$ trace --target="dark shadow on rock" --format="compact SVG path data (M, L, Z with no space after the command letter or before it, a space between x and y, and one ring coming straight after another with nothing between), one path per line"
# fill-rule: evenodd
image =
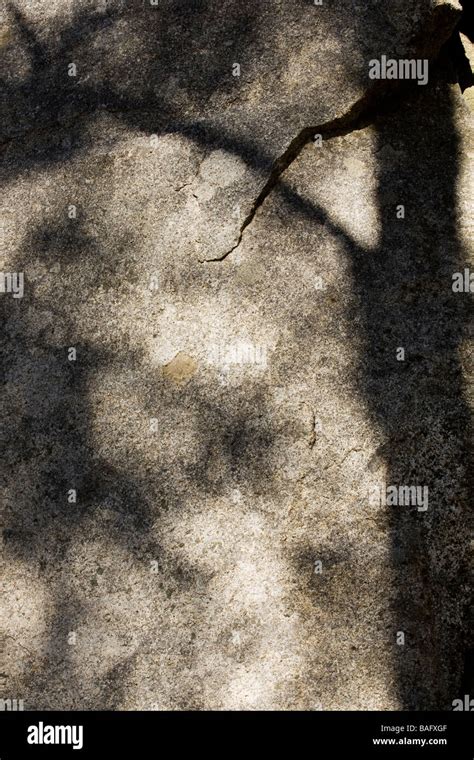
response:
M387 486L417 485L429 488L429 507L425 513L414 506L393 506L389 509L393 564L398 592L393 608L396 629L393 633L400 703L409 710L450 709L452 700L458 697L463 669L465 584L467 580L469 447L472 433L470 412L466 402L460 351L468 327L470 294L452 292L453 273L464 271L464 256L457 228L457 189L460 147L453 116L453 107L447 88L438 82L437 96L421 92L417 99L401 104L398 115L379 123L378 179L379 212L383 229L378 250L353 257L352 275L365 350L360 357L359 383L374 424L384 434L383 456L387 464ZM395 645L396 631L405 632L405 646ZM397 206L404 205L405 219L397 218ZM404 362L396 360L399 347L405 350Z
M5 181L32 167L44 167L66 161L88 149L88 141L85 129L89 120L102 109L117 113L123 121L148 133L195 131L206 136L206 143L219 145L211 125L214 107L210 101L216 92L221 97L235 98L240 79L232 77L232 63L243 58L248 43L255 38L260 10L251 2L229 2L216 23L215 8L206 2L185 0L160 2L157 7L135 0L126 4L118 1L101 10L79 9L69 18L60 16L52 20L46 35L36 33L31 23L12 1L8 6L9 19L21 45L5 61L5 76L0 79L0 90L3 105L0 114L3 127L2 141L7 145L13 139L24 140L21 161L17 155L14 162L5 162L3 173ZM28 74L11 74L20 49L30 64ZM53 132L62 126L70 132L67 149ZM120 54L115 56L100 47L110 38L109 45ZM76 76L69 76L68 68L73 63L77 68ZM254 146L251 159L258 163L258 152Z
M335 222L328 211L298 193L282 179L275 188L292 211L325 228L339 241L351 262L354 295L353 322L361 349L357 384L373 424L385 439L377 454L387 465L386 486L426 486L429 490L429 507L425 513L414 506L379 507L388 510L396 595L393 605L394 630L388 634L393 646L399 702L407 710L452 709L452 701L460 696L472 668L468 636L467 594L472 481L472 423L463 374L461 344L468 337L472 306L471 293L453 293L453 273L465 271L465 258L458 230L458 185L460 146L455 124L454 107L445 77L451 78L450 62L443 57L428 91L422 92L408 86L394 113L378 119L378 202L382 228L380 243L374 251L355 243L349 232ZM405 632L405 646L396 646L396 632ZM397 218L397 206L405 206L405 219ZM405 349L405 361L397 361L398 348Z

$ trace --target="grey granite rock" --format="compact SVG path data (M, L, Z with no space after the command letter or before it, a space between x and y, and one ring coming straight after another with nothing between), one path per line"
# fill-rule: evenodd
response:
M0 293L3 322L2 502L4 591L2 610L4 695L24 699L28 709L450 709L462 685L467 629L469 538L468 485L472 395L471 293L453 291L453 276L472 266L472 118L445 53L434 63L459 14L452 3L359 3L160 3L160 7L62 2L10 5L0 41L8 65L1 84L7 94L1 168L2 272L24 273L24 297ZM431 59L429 85L370 87L368 60L415 50ZM390 506L374 503L373 495L384 486L428 488L428 500ZM67 64L76 62L78 78L67 79ZM322 141L307 138L319 124ZM236 61L242 76L231 77Z
M76 132L69 149L73 154L84 149L88 121L102 109L118 113L124 122L148 135L181 134L205 151L209 162L195 179L197 186L192 211L194 227L193 248L198 259L222 258L238 241L240 229L273 167L303 129L329 123L347 114L366 94L373 81L369 79L369 61L383 56L398 58L433 56L451 32L459 17L460 7L456 1L434 3L429 0L391 2L389 6L376 0L346 0L318 5L310 0L281 0L269 3L190 0L91 2L87 0L72 4L61 0L46 4L27 0L6 6L1 47L5 75L0 84L4 106L0 113L4 140L30 133L41 123L46 142L38 146L34 155L25 150L25 164L34 166L63 159L61 150L49 143L50 127L59 121ZM223 150L231 156L221 161Z

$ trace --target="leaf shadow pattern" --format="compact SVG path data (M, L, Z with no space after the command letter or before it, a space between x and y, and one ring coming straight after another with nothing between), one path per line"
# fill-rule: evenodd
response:
M70 19L59 18L51 20L46 39L40 39L22 11L13 3L8 3L8 11L30 64L28 72L1 79L3 144L8 145L12 139L35 136L35 144L26 147L22 161L8 167L8 179L27 168L50 166L70 159L88 149L86 130L88 120L103 109L116 113L126 122L150 133L181 131L192 127L197 118L199 131L206 132L201 112L213 115L212 96L217 92L234 97L237 79L228 76L230 64L256 37L260 12L252 3L228 2L219 24L212 23L214 10L202 1L161 2L157 8L146 5L140 0L124 3L118 1L94 12L87 8L77 8ZM54 138L53 130L62 125L72 130L67 151ZM122 57L111 59L101 47L102 39L118 47ZM68 60L88 71L87 77L67 76ZM134 63L134 58L144 57L139 69ZM258 151L252 150L252 161L258 163ZM183 119L183 97L185 97L187 118ZM89 44L94 40L98 41L98 52ZM208 142L217 142L212 129ZM211 48L213 57L202 54ZM176 93L183 93L175 103Z
M8 496L3 528L5 557L32 569L47 580L50 598L47 628L41 648L27 661L32 669L17 686L18 693L28 694L29 708L54 709L58 704L67 709L117 708L126 697L124 677L132 673L135 659L150 650L150 662L156 663L157 642L153 632L133 633L124 643L127 662L113 664L99 675L78 674L77 659L83 651L83 668L94 668L95 659L117 637L113 618L96 630L90 613L95 604L106 603L107 594L131 592L126 575L104 580L96 574L109 564L104 554L84 573L77 572L86 543L103 542L149 579L151 595L158 585L165 600L180 594L196 594L195 615L200 610L199 596L204 596L210 574L174 555L157 537L161 517L179 513L192 497L201 503L227 493L231 482L249 494L259 490L262 480L271 485L272 448L276 433L269 421L265 399L258 387L235 395L230 403L223 389L220 396L203 380L178 391L165 382L158 368L139 352L123 345L108 349L93 342L76 341L77 360L68 361L68 348L55 333L59 323L67 336L79 335L71 314L94 288L99 274L105 275L110 287L119 282L115 260L117 244L105 248L79 223L71 226L59 216L28 232L15 261L15 270L26 271L33 254L49 267L66 249L77 273L56 291L54 277L48 288L31 286L24 295L21 314L15 301L2 299L3 350L9 361L2 366L10 419L3 432L2 480ZM141 379L143 423L138 436L150 442L141 463L133 449L134 439L125 434L125 444L109 430L109 450L102 451L98 445L97 417L107 426L107 418L90 404L91 387L96 376L123 376L124 370ZM191 459L180 451L169 451L164 435L153 438L148 428L150 418L158 414L162 428L171 427L176 441L184 409L191 410L200 445ZM174 706L202 706L191 685L187 692L170 697ZM196 653L194 645L185 648L176 665L176 673L191 670ZM38 318L53 309L53 315L41 330ZM158 564L156 578L149 573L152 561ZM258 421L251 422L254 409L259 409ZM82 268L86 271L85 280L77 277Z
M380 158L380 210L384 223L380 248L369 255L321 209L302 198L282 181L276 188L294 211L328 227L345 244L353 265L354 288L359 304L365 352L361 359L359 384L375 425L384 432L390 482L428 484L433 507L426 519L414 511L395 512L392 521L393 565L398 579L399 597L394 606L397 629L407 631L408 646L399 652L398 688L401 703L408 709L447 707L455 696L460 672L459 647L446 648L446 639L456 640L461 629L460 597L448 598L446 578L457 585L465 567L452 562L450 543L463 524L457 510L466 500L464 491L467 436L471 427L464 397L458 350L467 324L466 301L445 289L453 271L463 271L462 250L456 235L456 220L449 215L455 204L458 146L449 104L441 104L431 131L413 121L409 139L404 139L395 120L380 127L381 139L397 142L404 157L395 180L392 163ZM107 355L91 345L84 347L85 363L77 370L66 363L64 353L46 342L40 344L20 390L25 408L35 409L8 430L5 451L19 446L26 459L41 447L44 453L40 469L28 477L23 494L15 493L22 510L13 510L5 535L7 551L29 562L41 563L53 545L59 563L64 557L75 529L96 501L109 498L111 491L120 493L112 501L116 515L110 537L131 551L141 553L157 517L164 492L167 504L178 509L184 493L170 493L172 479L166 469L144 480L110 468L95 455L88 401L89 373L118 361L141 362L141 357ZM156 131L160 123L169 121L172 107L159 98L143 95L134 102L111 90L83 89L72 97L60 72L70 45L94 24L103 25L105 21L78 15L54 55L55 77L42 82L36 78L48 63L46 54L28 31L25 20L16 12L16 21L30 41L35 58L32 79L18 89L6 87L7 96L22 109L23 98L34 98L37 119L48 113L51 121L75 121L75 114L92 111L101 102L111 110L123 110L125 119L146 131ZM220 409L211 408L205 390L194 395L201 432L208 431L208 448L186 476L198 490L223 489L224 482L207 481L207 465L213 445L208 425L218 420L218 436L227 452L231 473L256 490L261 479L271 483L271 449L274 432L263 423L263 430L249 432L244 399L242 415L230 420ZM60 629L64 647L50 651L42 674L37 678L38 696L68 662L67 631L83 610L66 585L58 583L49 639L54 642ZM267 170L272 161L249 140L220 132L191 119L172 128L199 143L238 154L251 166ZM402 229L385 203L386 185L396 186L409 208L422 209L428 224L417 255L406 245L407 232L415 234L420 228L412 216ZM40 151L27 153L18 170L65 161L65 150L46 137ZM207 78L198 67L194 84L204 98L220 87L219 74L224 68L217 59L213 77ZM35 245L62 247L60 228L36 229ZM105 680L105 699L115 706L121 670L113 667ZM231 36L242 39L251 33L248 15L231 21ZM84 500L72 511L62 497L73 481ZM16 334L6 354L26 356L29 349ZM87 149L80 123L74 124L73 152ZM406 346L409 357L404 365L393 365L394 347ZM452 237L449 253L432 243L439 239L440 227ZM188 28L199 29L203 4L196 3ZM195 567L183 572L187 583L199 583ZM166 552L149 537L149 556ZM86 706L94 707L77 683L72 685ZM81 239L76 251L90 251L91 240ZM4 461L6 477L15 470L15 462ZM92 255L107 261L106 252L97 249ZM182 580L183 570L175 565L175 575ZM442 138L443 162L437 149ZM262 408L262 400L256 394L255 405ZM12 166L5 179L15 178ZM156 382L150 369L150 389ZM452 390L449 400L444 391L447 386ZM21 256L16 269L22 270Z

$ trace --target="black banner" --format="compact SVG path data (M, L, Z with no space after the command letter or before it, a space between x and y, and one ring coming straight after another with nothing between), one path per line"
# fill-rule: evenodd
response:
M295 753L299 751L310 757L317 757L323 748L326 757L344 752L372 757L417 758L452 758L456 760L473 760L472 717L468 711L450 713L442 712L420 713L394 712L259 712L5 712L0 715L0 760L28 757L96 758L133 755L157 757L164 752L180 755L183 751L217 753L255 750L256 741L262 750Z

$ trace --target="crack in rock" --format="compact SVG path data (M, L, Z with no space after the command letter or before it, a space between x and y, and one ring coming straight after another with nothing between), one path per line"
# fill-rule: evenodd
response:
M209 263L222 262L240 246L245 231L253 221L257 212L278 183L281 177L297 158L303 149L315 135L321 135L323 140L344 136L352 132L363 129L396 109L408 93L417 91L416 85L412 82L399 80L389 81L379 80L367 90L363 96L355 102L345 114L317 126L303 128L291 142L282 155L277 158L267 180L241 225L237 241L231 248L218 257L200 260L200 263ZM436 61L443 47L453 34L459 21L459 7L452 3L441 2L433 8L432 14L425 28L411 41L411 56L428 58L430 65Z

